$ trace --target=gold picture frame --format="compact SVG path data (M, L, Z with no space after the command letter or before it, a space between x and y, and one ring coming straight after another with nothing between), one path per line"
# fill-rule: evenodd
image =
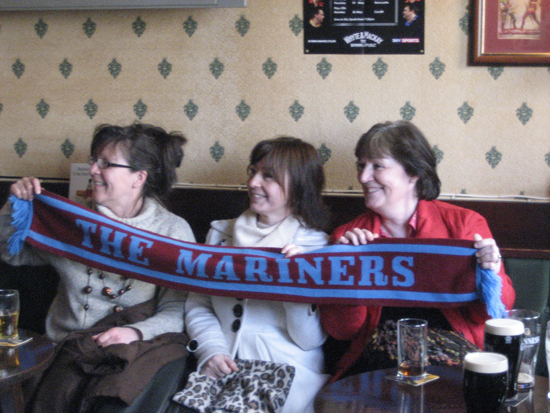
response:
M474 65L550 65L550 0L472 0L470 7L471 12L470 27L470 47L469 64Z

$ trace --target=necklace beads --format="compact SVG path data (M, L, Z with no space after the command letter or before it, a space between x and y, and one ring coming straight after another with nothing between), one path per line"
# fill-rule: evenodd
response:
M103 287L101 291L101 294L113 300L117 299L124 294L132 289L132 283L134 281L123 276L121 278L124 284L119 288L117 293L114 293L112 288L106 285L105 282L106 275L100 270L97 277L103 281ZM91 294L93 290L92 286L90 285L91 277L94 271L93 268L88 267L86 271L88 275L88 284L81 290L87 295L86 302L83 307L85 311L89 311L90 307L88 303L89 294ZM119 312L124 308L117 303L112 310L115 312Z

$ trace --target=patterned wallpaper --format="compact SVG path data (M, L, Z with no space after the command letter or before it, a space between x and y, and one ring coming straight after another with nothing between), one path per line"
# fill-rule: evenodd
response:
M426 5L425 55L304 55L302 1L249 0L247 8L219 9L31 12L0 12L0 177L31 175L67 179L71 162L86 162L92 130L99 123L126 124L138 120L181 131L189 138L184 163L179 172L180 182L210 185L238 185L244 183L248 153L258 140L289 134L312 142L324 158L329 191L357 190L353 153L356 140L377 121L409 119L424 131L438 156L438 167L445 194L529 197L548 197L550 180L550 67L471 67L467 65L468 0L429 1Z

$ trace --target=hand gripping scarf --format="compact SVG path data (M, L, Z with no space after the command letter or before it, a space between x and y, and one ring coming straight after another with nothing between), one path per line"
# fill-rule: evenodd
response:
M12 220L16 230L10 240L10 252L15 255L26 242L38 248L96 268L165 287L212 295L307 303L330 304L435 307L455 307L479 299L486 303L488 314L494 318L502 317L504 310L501 298L501 278L491 270L483 269L476 263L472 241L432 239L381 239L363 246L334 245L285 259L278 249L213 246L184 242L126 225L44 190L32 202L10 197L13 209Z

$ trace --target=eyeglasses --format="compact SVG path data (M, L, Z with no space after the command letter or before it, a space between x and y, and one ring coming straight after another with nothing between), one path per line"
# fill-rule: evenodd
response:
M119 164L115 163L112 163L105 159L101 158L96 159L96 158L91 156L89 157L88 158L88 163L91 167L95 162L97 164L98 168L102 169L106 169L110 167L121 167L125 168L134 169L132 166Z

